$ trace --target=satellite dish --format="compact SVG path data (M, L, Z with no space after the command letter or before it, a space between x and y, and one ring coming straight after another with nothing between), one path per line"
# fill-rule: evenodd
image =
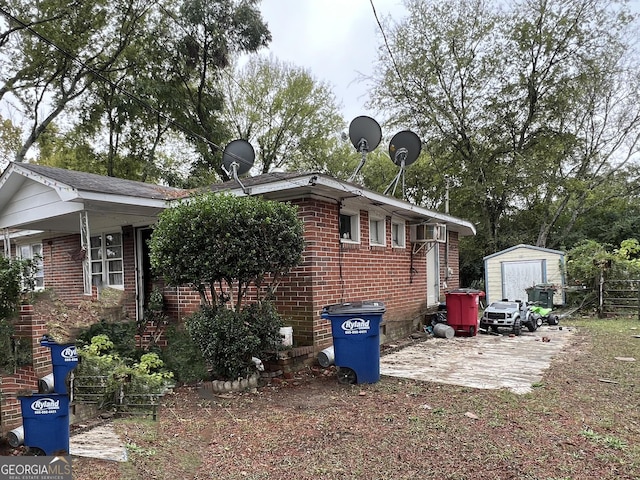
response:
M254 164L255 154L253 147L248 141L242 139L238 139L229 143L225 148L223 154L223 166L227 172L233 172L234 176L246 174Z
M349 128L349 137L353 145L361 155L361 160L357 168L349 179L350 183L355 178L365 163L367 153L374 150L380 143L382 136L381 128L377 121L367 116L360 116L351 121Z
M418 136L418 135L411 131L406 130L398 133L393 137L389 145L389 155L392 161L397 165L401 167L405 167L410 165L416 161L421 151L421 141Z
M374 150L380 143L382 135L381 128L377 121L367 116L360 116L351 121L349 128L349 137L356 150L360 152L369 152Z
M393 196L397 185L402 178L402 192L403 200L405 195L404 172L405 168L416 161L421 151L421 141L415 133L407 130L398 133L393 137L389 145L389 155L394 164L400 167L399 172L384 192L385 196L393 186Z

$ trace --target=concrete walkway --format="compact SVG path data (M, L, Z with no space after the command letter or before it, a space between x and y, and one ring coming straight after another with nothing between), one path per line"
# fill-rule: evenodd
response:
M116 434L112 423L108 423L97 426L85 431L74 434L70 436L70 455L122 462L127 462L127 451L123 443Z
M522 394L530 392L534 383L541 381L543 372L567 344L574 329L545 326L540 327L536 332L524 331L520 337L510 337L506 330L502 336L479 334L474 337L456 337L449 339L433 338L381 357L380 371L382 375L465 386L482 389L493 389L506 388L518 394Z

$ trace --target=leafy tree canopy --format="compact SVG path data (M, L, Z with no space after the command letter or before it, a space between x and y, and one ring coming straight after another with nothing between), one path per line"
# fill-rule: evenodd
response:
M497 2L485 0L456 0L448 3L431 0L405 0L408 15L398 23L386 22L387 43L380 51L378 67L374 75L371 105L383 112L391 126L411 127L424 139L428 163L417 177L407 177L424 203L441 203L443 188L431 188L446 175L451 181L451 213L476 222L480 239L464 241L461 254L464 258L466 246L482 242L474 248L475 262L481 263L482 256L499 250L510 237L521 236L519 225L526 225L527 242L542 246L560 246L584 216L621 196L636 195L640 177L636 159L640 145L640 60L634 42L638 35L638 18L624 2L601 0L532 0Z
M327 164L336 147L337 137L345 125L334 95L328 85L315 79L304 69L268 57L252 56L242 68L238 67L223 79L226 98L224 120L228 129L239 138L247 140L257 147L257 161L262 174L275 169L293 169L313 165Z
M55 120L66 128L57 135L73 137L57 155L73 155L69 148L80 148L91 145L91 156L99 162L82 165L99 173L145 181L167 173L167 184L178 181L159 154L170 133L179 132L180 141L194 152L193 172L202 182L228 178L221 167L220 146L230 138L219 117L224 103L218 77L233 55L255 51L269 43L271 37L257 7L257 0L189 0L149 2L130 0L91 0L73 3L48 0L38 2L14 0L0 19L0 43L3 47L3 55L0 59L0 101L11 101L27 121L26 136L14 158L19 163ZM64 164L68 161L58 158L57 162Z

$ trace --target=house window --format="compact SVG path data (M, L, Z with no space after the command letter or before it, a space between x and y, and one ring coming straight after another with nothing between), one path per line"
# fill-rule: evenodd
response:
M341 212L339 218L339 228L340 240L346 242L352 242L356 243L359 242L359 215L357 214L346 212Z
M405 239L406 226L404 221L396 220L392 220L391 227L392 247L397 248L405 248L406 244Z
M123 256L122 239L122 233L108 233L96 236L92 236L90 240L91 252L91 261L92 285L124 288Z
M386 222L384 218L370 218L369 224L370 244L373 245L382 246L386 245Z
M19 246L17 251L19 258L33 260L35 264L36 268L34 279L34 286L35 290L40 290L44 289L44 272L42 254L42 245L38 243L39 244L23 245Z

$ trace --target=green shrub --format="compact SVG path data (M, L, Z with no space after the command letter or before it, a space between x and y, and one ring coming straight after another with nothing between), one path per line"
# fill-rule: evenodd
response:
M242 312L242 317L249 327L255 336L257 336L260 342L254 355L259 358L264 359L268 352L272 352L282 348L282 339L280 333L280 329L283 325L282 321L273 303L268 301L250 304L245 307Z
M199 348L194 342L186 329L178 326L173 326L168 329L166 334L167 342L167 346L162 352L162 356L168 369L174 373L176 381L183 383L191 383L208 378L208 372L204 358Z
M103 393L103 398L98 401L99 407L108 407L118 402L119 394L123 391L130 394L139 394L143 393L160 394L172 383L173 374L164 368L164 363L155 352L142 353L140 360L136 362L120 357L114 349L115 345L107 335L101 334L93 337L89 343L78 349L78 353L81 359L75 373L79 392L83 394ZM91 388L98 383L89 383L91 379L86 377L105 377L104 386Z
M163 277L170 285L189 285L199 292L203 302L214 307L229 303L232 309L240 311L249 286L256 285L266 299L285 273L301 263L304 246L303 224L297 215L297 207L286 203L266 200L260 197L239 197L229 194L209 193L190 197L188 202L179 202L161 213L150 241L150 257L152 266L156 274Z
M135 338L137 326L135 322L107 322L103 320L98 323L92 325L85 331L78 336L77 342L78 346L91 345L93 338L99 336L106 336L112 343L111 350L122 358L136 360L144 353L136 348Z
M229 380L248 376L255 371L255 367L251 359L258 351L260 340L252 331L242 314L223 307L215 308L204 306L201 311L195 313L188 319L186 324L190 335L200 349L205 360L212 368L215 377Z

